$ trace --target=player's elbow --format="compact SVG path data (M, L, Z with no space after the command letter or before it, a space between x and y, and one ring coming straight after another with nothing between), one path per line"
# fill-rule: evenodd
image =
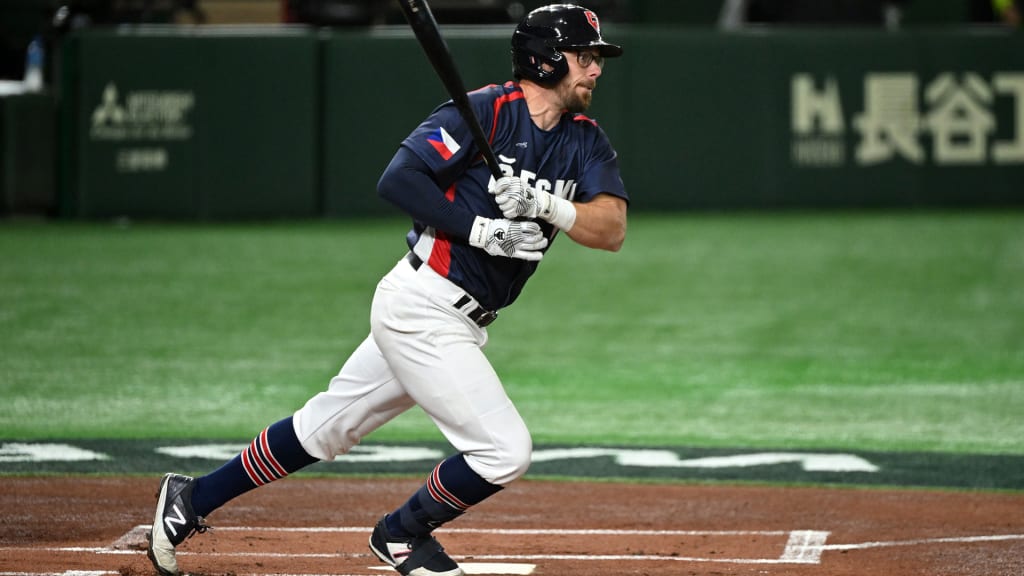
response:
M392 202L399 196L403 184L398 172L390 168L384 171L377 183L376 190L379 197Z
M607 242L597 248L610 252L619 252L621 249L623 244L623 240L616 241Z
M625 239L627 227L627 204L625 200L608 194L601 194L589 203L577 205L577 224L583 223L580 230L574 235L575 228L569 233L576 241L588 247L614 252L621 250Z
M397 196L392 189L385 185L379 182L377 188L377 193L380 198L387 201L393 205L400 206L397 201Z
M624 213L620 217L615 219L614 223L606 229L606 233L603 236L604 240L604 244L601 248L610 252L616 252L620 251L624 243L626 234L626 219Z
M611 252L619 252L624 244L626 232L625 222L623 220L622 225L618 227L609 235L606 247L604 249Z
M569 237L579 244L588 248L616 252L620 250L624 241L624 233L584 233L573 230L569 232Z
M404 148L400 148L380 177L377 184L377 192L380 197L393 203L400 205L403 196L410 195L410 191L421 189L427 177L425 173L427 169L420 159Z
M378 180L376 187L376 191L379 197L388 200L393 194L394 186L387 172L385 171Z

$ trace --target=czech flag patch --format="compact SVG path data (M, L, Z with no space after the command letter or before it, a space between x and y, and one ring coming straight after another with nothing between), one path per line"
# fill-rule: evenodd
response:
M443 127L440 127L428 135L428 141L441 156L444 160L448 160L459 151L461 147L456 141Z

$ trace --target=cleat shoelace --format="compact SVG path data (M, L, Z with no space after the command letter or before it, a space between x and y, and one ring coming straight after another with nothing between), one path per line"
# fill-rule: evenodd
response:
M196 516L196 525L186 538L191 538L197 533L201 534L205 533L212 528L210 525L206 524L205 519L202 517Z

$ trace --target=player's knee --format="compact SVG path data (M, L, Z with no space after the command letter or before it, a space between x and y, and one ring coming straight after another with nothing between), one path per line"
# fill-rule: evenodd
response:
M525 475L530 466L532 459L532 439L527 435L524 441L516 445L514 449L510 451L507 457L506 470L505 476L501 478L498 484L505 485Z
M530 466L532 454L532 440L525 426L516 433L506 430L501 442L488 450L481 450L463 454L470 467L487 482L501 486L507 485L524 475Z
M508 471L505 480L498 484L505 485L523 476L529 469L532 459L532 441L528 437L526 443L520 447L510 459Z
M320 460L333 461L336 456L348 453L351 448L358 443L361 437L359 430L350 423L344 411L338 412L325 423L322 417L325 405L331 401L327 394L321 393L310 399L305 406L293 413L293 421L296 435L303 449L312 456Z

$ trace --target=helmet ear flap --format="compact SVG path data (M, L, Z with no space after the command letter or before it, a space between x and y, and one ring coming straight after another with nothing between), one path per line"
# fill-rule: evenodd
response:
M555 58L549 58L533 57L537 62L537 70L539 70L539 74L537 79L538 83L550 86L558 83L562 78L568 74L569 69L567 60L561 52L554 50Z
M548 47L541 42L535 40L518 43L513 42L512 55L514 76L518 79L527 79L548 86L555 84L568 73L569 68L566 58L558 49Z

